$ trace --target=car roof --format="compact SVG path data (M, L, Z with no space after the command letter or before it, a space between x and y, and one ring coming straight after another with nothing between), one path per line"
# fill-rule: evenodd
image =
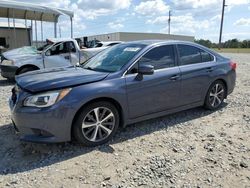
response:
M99 41L101 42L96 42L99 43L105 44L116 43L122 43L122 41Z
M102 47L94 48L88 48L80 50L83 51L87 51L91 52L94 51L92 52L99 51L109 48L106 46Z
M188 41L172 40L139 40L137 41L133 41L127 42L125 43L136 44L143 44L148 46L150 45L165 44L196 44L193 42Z
M53 43L68 41L76 41L74 39L70 38L49 38L45 40L52 42Z

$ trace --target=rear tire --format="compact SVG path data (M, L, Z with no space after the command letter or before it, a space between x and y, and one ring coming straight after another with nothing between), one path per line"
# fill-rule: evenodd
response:
M222 105L226 95L226 87L224 83L222 81L218 80L214 82L213 82L210 87L208 91L206 96L205 101L204 107L210 110L214 110L218 109Z
M117 109L112 103L101 101L102 102L97 102L90 104L83 108L76 119L75 123L73 125L73 133L76 140L82 144L86 146L91 146L91 147L103 144L109 141L116 132L119 126L120 119L118 110Z

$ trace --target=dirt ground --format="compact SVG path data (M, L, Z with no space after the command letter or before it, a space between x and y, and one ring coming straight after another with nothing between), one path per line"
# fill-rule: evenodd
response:
M113 140L102 146L91 148L83 147L74 143L50 144L38 144L21 142L15 133L11 123L7 99L14 84L0 77L0 187L79 187L206 187L250 187L250 54L223 54L232 58L238 63L237 72L237 85L232 95L229 96L224 105L220 110L213 112L201 108L197 108L132 125L120 130Z

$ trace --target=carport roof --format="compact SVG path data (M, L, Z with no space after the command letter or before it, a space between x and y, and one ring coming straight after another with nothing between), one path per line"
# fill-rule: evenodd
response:
M23 19L34 20L41 20L51 22L57 22L57 20L60 15L64 15L68 16L72 18L75 14L71 11L49 7L48 7L41 5L33 4L29 3L12 1L0 0L0 17L9 18Z

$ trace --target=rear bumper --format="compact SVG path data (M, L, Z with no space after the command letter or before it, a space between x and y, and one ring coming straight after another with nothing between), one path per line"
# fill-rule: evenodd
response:
M10 79L14 79L15 77L16 72L18 68L19 67L14 66L4 65L0 65L1 73L2 77Z
M233 91L235 87L236 83L236 74L235 70L234 70L230 71L230 72L227 79L227 95L231 94Z

